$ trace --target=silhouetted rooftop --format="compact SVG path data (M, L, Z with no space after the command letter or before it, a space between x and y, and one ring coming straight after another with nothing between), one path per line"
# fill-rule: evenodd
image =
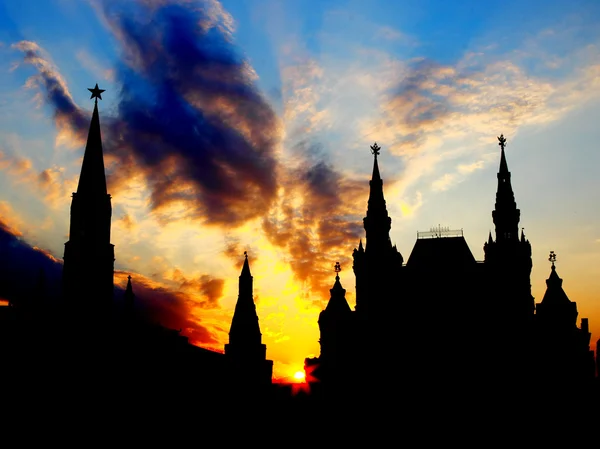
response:
M542 304L561 305L569 304L573 303L569 299L562 287L562 280L556 272L554 264L551 268L551 273L548 279L546 280L547 288L542 301Z
M475 264L476 260L471 252L465 239L462 237L443 237L435 238L417 239L409 258L407 262L407 267L424 268L429 268L433 266L440 266L441 263L450 264L453 266L465 266Z

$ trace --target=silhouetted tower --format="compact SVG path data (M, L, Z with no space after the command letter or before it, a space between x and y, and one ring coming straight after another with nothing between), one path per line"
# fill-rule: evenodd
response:
M590 350L589 345L591 337L587 318L581 319L581 328L577 328L577 304L569 299L562 287L563 281L558 275L555 268L556 254L551 250L549 259L552 264L550 276L546 281L547 287L542 302L536 305L536 322L538 330L538 337L537 346L541 356L539 380L591 380L594 376L593 354ZM563 386L571 388L569 384Z
M547 288L541 303L536 305L536 319L539 326L550 329L554 332L563 334L571 332L576 326L577 315L578 315L576 303L569 300L562 287L563 280L557 274L555 265L556 255L552 250L549 257L551 264L551 272L549 277L546 281Z
M134 317L135 307L135 295L132 288L131 276L128 274L128 281L125 292L123 298L123 304L125 316L127 319L131 319Z
M244 252L245 258L239 279L239 293L229 333L229 343L225 345L225 353L239 373L239 382L245 379L263 384L271 382L272 372L272 361L266 360L266 345L262 343L262 335L260 331L259 321L253 297L253 278L250 271L247 252Z
M107 192L98 107L98 100L103 92L96 83L95 88L89 89L95 102L77 190L72 196L69 239L65 244L63 275L63 289L64 299L69 311L77 314L85 310L91 313L90 318L96 317L101 319L104 313L111 311L114 292L114 245L110 244L112 207L110 196Z
M501 157L499 171L497 175L498 183L495 206L492 215L495 226L495 242L490 231L488 240L484 245L485 260L490 278L490 292L494 302L494 309L493 313L505 320L525 323L529 323L533 316L534 310L534 300L531 294L530 276L532 267L531 250L531 244L525 237L523 229L519 239L518 228L520 217L520 211L517 206L511 184L511 174L508 169L505 152L506 140L502 134L498 139L501 150Z
M397 279L403 260L402 256L392 244L389 234L391 227L391 217L389 217L383 191L383 181L380 174L377 158L381 149L376 143L370 147L374 158L372 178L369 182L370 188L366 217L362 220L366 234L366 244L364 248L360 240L358 249L353 252L353 268L356 278L356 311L363 316L374 314L389 313L389 307L392 301L386 301L398 288L391 288L398 285Z
M343 358L344 353L349 353L349 350L354 350L350 337L350 321L352 318L352 312L345 297L346 290L342 287L339 276L341 269L339 261L335 265L336 276L334 284L330 291L330 299L325 309L320 312L318 321L320 332L320 341L321 350L320 359L322 363L330 362L334 362L339 358Z

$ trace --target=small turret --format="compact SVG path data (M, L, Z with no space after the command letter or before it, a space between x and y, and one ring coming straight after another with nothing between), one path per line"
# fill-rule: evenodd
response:
M134 316L135 306L135 295L132 288L132 283L131 281L132 277L128 274L128 280L126 288L123 299L124 304L124 308L125 314L127 318L131 318Z
M537 319L543 328L551 328L558 331L561 330L568 331L575 328L578 313L576 303L569 300L569 299L562 287L563 281L557 274L555 265L556 255L552 250L549 257L551 264L551 272L549 278L546 280L547 288L541 303L537 304L536 308L537 312Z
M338 357L340 353L344 353L344 348L340 345L348 344L347 335L349 321L352 317L352 312L345 297L346 290L342 287L339 276L341 269L340 263L336 261L335 268L336 275L334 284L330 291L330 298L326 307L319 315L318 323L320 330L321 360L326 361L329 359Z

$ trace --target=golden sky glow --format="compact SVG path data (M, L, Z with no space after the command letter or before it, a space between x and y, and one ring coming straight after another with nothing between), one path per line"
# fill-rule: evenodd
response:
M600 30L583 10L542 20L536 13L508 33L486 8L477 18L487 24L457 42L433 41L431 29L417 30L393 1L372 8L356 5L340 12L323 5L299 12L297 4L269 0L244 12L236 2L206 2L206 15L191 25L219 31L216 48L228 50L205 66L174 57L164 41L141 20L133 31L114 18L129 13L121 4L114 11L99 2L65 8L66 1L39 1L63 30L85 22L80 39L55 37L56 33L19 10L17 2L10 2L5 14L20 33L0 34L0 62L7 81L0 84L0 228L59 261L68 232L71 193L76 189L92 104L87 88L98 82L105 92L99 105L108 182L113 204L112 235L116 257L115 283L124 287L130 273L138 300L163 301L168 324L181 329L195 344L223 351L237 297L238 277L247 250L254 282L254 296L268 358L274 360L274 378L298 382L305 358L319 355L318 314L326 304L335 276L334 263L341 262L340 278L351 308L355 303L351 255L362 233L372 162L369 147L375 140L382 148L379 164L392 225L391 238L407 261L418 232L439 225L462 229L476 260L483 260L483 244L491 230L499 160L496 136L502 133L509 139L506 153L521 221L533 249L532 295L540 302L550 270L548 252L557 252L557 271L569 298L578 304L579 318L589 317L593 348L600 335L600 196L599 157L600 75ZM133 118L158 105L170 85L178 86L178 100L215 128L176 128L188 117L182 114L171 127L159 128L169 114L143 128ZM444 16L437 16L435 29L452 41ZM144 2L132 2L149 18L156 12ZM131 38L134 32L147 33L148 48ZM173 1L195 18L189 2ZM382 8L393 23L383 23L376 11ZM144 95L124 89L140 85ZM207 136L218 136L216 145Z

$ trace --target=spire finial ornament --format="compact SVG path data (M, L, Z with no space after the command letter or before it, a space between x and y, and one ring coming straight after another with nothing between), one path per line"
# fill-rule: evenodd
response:
M131 275L128 275L128 281L131 281L132 278Z
M248 256L247 251L244 251L244 255L247 260L248 258Z
M103 89L99 89L97 82L94 88L88 88L88 89L91 93L91 95L90 100L95 98L96 105L98 99L102 100L101 94L106 91Z
M339 281L339 273L341 270L341 266L339 262L336 262L334 266L334 270L336 273L336 281Z
M381 149L376 142L371 146L370 147L371 151L374 156L377 157L379 154Z
M552 263L552 268L554 268L555 267L556 255L554 251L550 251L549 258L548 260Z
M499 145L503 151L506 145L507 139L501 133L501 136L497 137L497 138L499 142Z

